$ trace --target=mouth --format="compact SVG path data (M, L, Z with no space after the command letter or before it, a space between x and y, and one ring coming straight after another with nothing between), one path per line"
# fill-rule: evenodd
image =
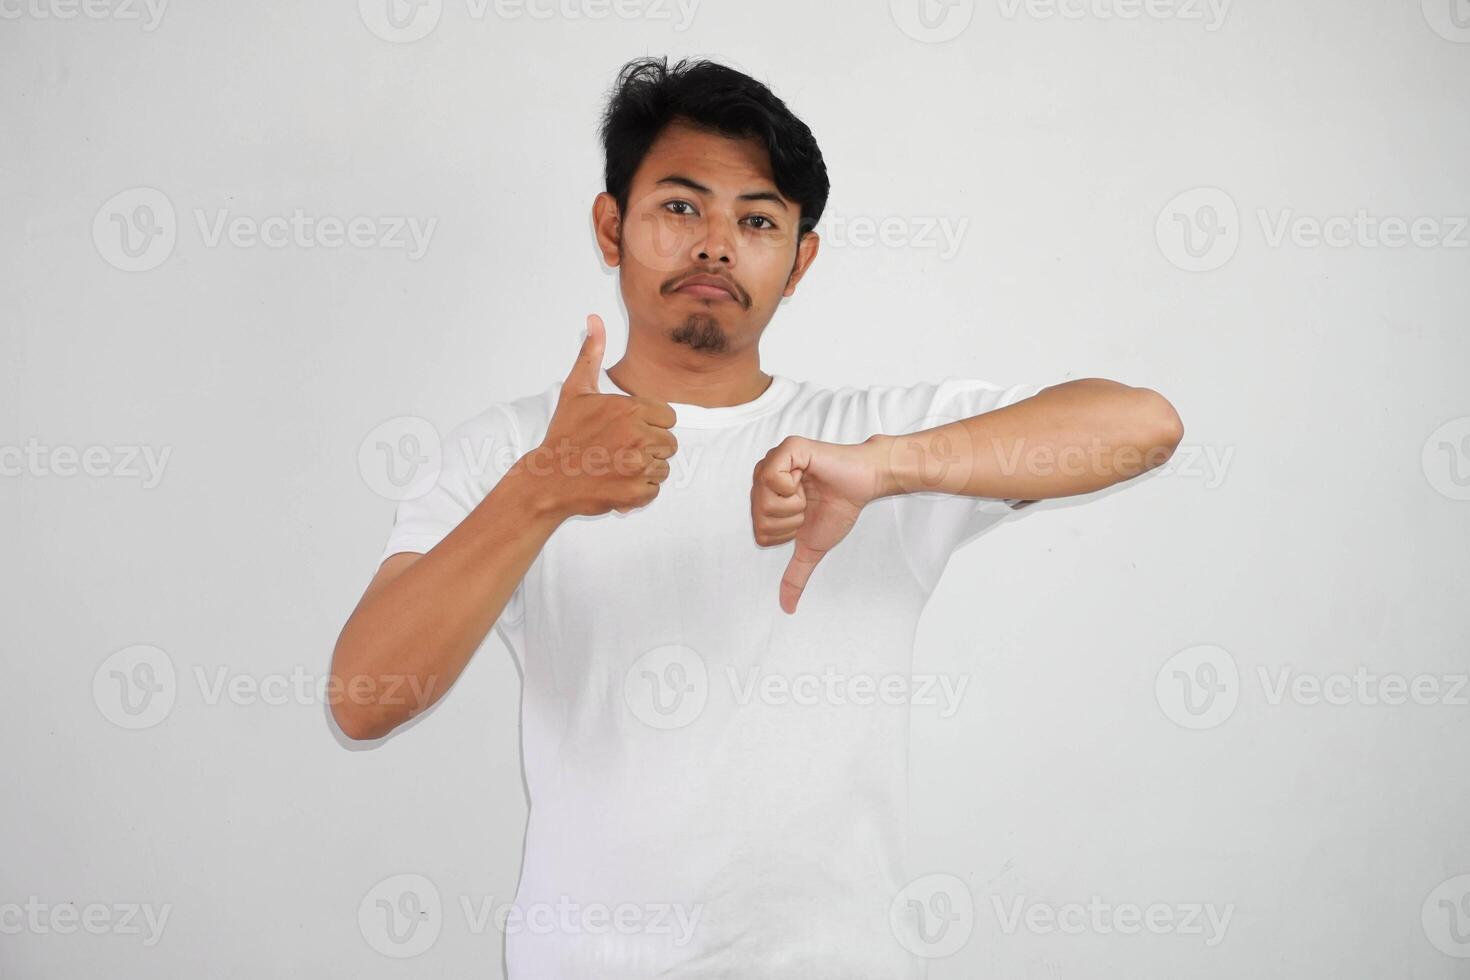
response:
M717 301L724 300L734 301L736 296L733 288L718 277L708 276L692 277L674 291L701 299Z

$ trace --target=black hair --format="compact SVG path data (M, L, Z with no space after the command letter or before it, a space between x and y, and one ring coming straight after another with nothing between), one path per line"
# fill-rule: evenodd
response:
M605 153L605 187L625 214L633 176L658 135L671 121L682 120L732 138L756 137L768 152L774 182L782 195L800 205L798 240L817 225L826 204L830 186L822 154L810 129L764 84L738 70L707 60L680 60L671 67L664 56L631 60L621 69L602 118L600 133Z

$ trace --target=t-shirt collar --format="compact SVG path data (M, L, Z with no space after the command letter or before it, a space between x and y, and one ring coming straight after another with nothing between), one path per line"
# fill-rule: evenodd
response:
M711 407L679 403L669 403L677 414L676 428L720 428L738 424L772 411L789 400L796 387L795 382L781 375L772 374L770 383L764 391L754 399L733 406ZM603 368L599 374L599 390L606 394L631 394L618 386Z

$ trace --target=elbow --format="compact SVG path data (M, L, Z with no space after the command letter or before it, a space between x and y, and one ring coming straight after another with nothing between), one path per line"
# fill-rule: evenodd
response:
M364 684L356 672L344 668L341 662L341 645L334 653L334 661L328 677L327 700L331 716L338 729L351 741L370 741L382 738L396 726L385 718L379 705L370 697L371 685Z
M372 716L365 706L355 706L339 700L332 703L331 712L334 721L342 734L352 741L371 741L384 737L391 729Z
M1165 396L1152 389L1138 387L1136 391L1140 404L1139 415L1145 435L1141 442L1150 468L1161 465L1171 457L1182 441L1184 433L1183 423L1177 411Z

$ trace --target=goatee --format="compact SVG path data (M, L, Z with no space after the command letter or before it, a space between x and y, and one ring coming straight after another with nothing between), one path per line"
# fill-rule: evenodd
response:
M674 328L670 333L670 338L673 342L688 345L692 350L713 353L725 352L728 342L726 336L717 319L707 314L691 314L682 326Z

